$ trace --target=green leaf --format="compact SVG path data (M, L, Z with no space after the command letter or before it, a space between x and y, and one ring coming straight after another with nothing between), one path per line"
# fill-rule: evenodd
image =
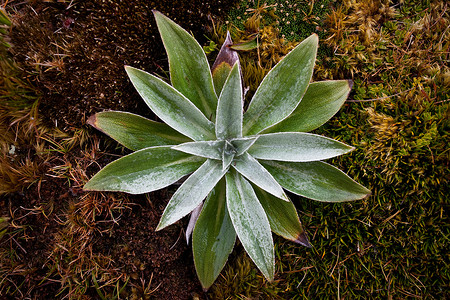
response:
M241 138L231 139L231 143L234 147L236 151L236 156L239 156L246 152L255 142L257 140L258 136L254 136L256 137L247 137Z
M228 47L230 48L237 51L247 51L252 50L257 48L258 46L257 36L255 36L251 39L240 43L233 44Z
M242 125L243 103L243 95L239 63L236 63L233 67L230 74L225 83L218 101L216 119L216 137L219 139L226 139L242 137Z
M253 189L250 183L232 169L231 171L226 174L226 194L228 211L235 230L244 248L258 268L268 280L272 281L274 277L274 248L269 221L265 213L263 208L259 202Z
M352 86L352 80L337 80L335 81L324 81L311 83L308 88L300 103L291 115L279 123L265 130L264 133L285 132L309 132L319 127L328 121L333 116L337 113L347 98Z
M87 123L106 134L124 146L134 151L149 147L167 145L174 145L190 141L191 140L165 124L153 121L137 115L125 112L113 111L106 111L95 114L88 119Z
M287 239L310 248L311 246L304 231L298 216L297 211L294 205L291 201L284 201L272 195L257 187L254 187L255 192L267 215L272 231L277 234Z
M263 134L258 136L258 139L248 151L249 154L258 159L298 162L303 162L323 160L347 153L353 150L354 148L335 140L315 134L296 132L298 133L279 133Z
M186 180L173 195L165 209L156 230L160 230L174 223L191 212L202 202L217 183L224 175L225 173L222 169L222 164L220 161L208 159L206 162L191 175Z
M225 180L222 179L210 193L206 200L197 222L195 226L192 239L192 243L194 262L197 274L204 289L208 289L214 282L223 268L229 255L232 251L236 238L236 234L233 225L229 216L226 204L226 195Z
M189 142L185 143L172 147L173 149L198 156L218 160L222 160L222 154L225 142L226 141L215 140L217 141L207 141Z
M209 118L213 118L216 110L217 102L217 96L214 90L212 77L207 58L202 48L192 36L185 30L168 18L159 12L154 10L154 14L161 37L168 55L171 80L173 87L179 91L186 97Z
M259 161L274 177L284 188L294 193L314 200L326 202L341 202L361 199L370 195L370 190L359 184L352 179L343 172L335 167L323 162L313 162L293 163L270 161Z
M168 125L183 134L194 140L210 140L215 139L215 133L214 124L208 120L196 106L174 88L160 79L148 73L141 70L126 66L126 70L130 79L138 92L153 112Z
M302 42L281 60L265 77L258 88L244 116L243 132L244 136L256 134L269 127L279 122L291 114L300 102L308 86L312 76L318 44L318 39L317 35L313 34Z
M285 201L289 201L289 199L279 184L267 170L255 159L247 153L245 153L238 158L234 160L233 166L236 170L250 181L262 189L279 198Z
M225 40L220 50L211 70L215 89L217 95L220 95L221 92L226 80L231 72L232 67L238 62L239 62L239 58L237 52L228 47L233 44L230 34L227 30L227 35Z
M126 192L132 194L141 194L157 190L165 187L175 182L194 171L204 162L203 158L193 156L171 149L170 146L157 146L143 149L118 159L107 165L88 181L84 187L84 190L103 191L117 191Z
M228 169L228 168L231 164L235 156L236 152L236 150L232 144L227 140L226 139L224 146L222 154L222 156L223 170Z

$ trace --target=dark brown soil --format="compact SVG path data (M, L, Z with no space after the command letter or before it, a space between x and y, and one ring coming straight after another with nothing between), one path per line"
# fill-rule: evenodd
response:
M95 1L74 1L72 6L67 3L41 3L37 0L34 5L9 3L11 8L18 9L11 35L14 57L21 67L31 73L39 73L35 81L42 92L41 112L45 119L57 126L64 128L68 126L80 127L91 113L107 109L129 111L149 116L150 112L133 88L124 71L124 65L130 65L151 72L157 72L164 76L168 69L165 51L161 42L152 11L156 9L170 17L203 42L205 32L212 24L210 18L217 18L230 8L235 0L209 1L200 0L178 1L147 1L97 0Z
M156 299L180 299L205 298L194 269L191 251L184 238L185 220L159 232L155 229L164 208L174 189L170 188L147 195L129 196L113 194L96 198L88 203L86 196L72 179L56 178L50 169L63 163L87 169L88 177L96 172L113 158L107 155L101 156L102 151L123 153L113 147L106 147L102 141L99 150L90 139L83 147L76 146L67 154L56 153L51 158L35 157L45 165L41 181L20 192L4 196L0 204L0 216L9 216L11 222L7 235L0 241L1 273L8 276L0 284L0 299L57 299L83 294L84 299L98 299L99 295L93 287L92 270L81 269L79 274L73 274L74 265L89 266L89 258L97 263L103 258L109 262L99 264L98 269L110 268L110 276L129 278L121 298L146 299L149 294ZM12 16L13 25L10 34L12 47L10 53L40 94L39 114L48 126L70 131L85 126L86 119L95 112L105 110L123 110L151 117L151 113L137 94L126 76L123 65L131 65L166 77L168 68L165 52L151 10L156 9L170 17L201 40L211 23L210 17L218 18L230 8L235 0L146 1L96 0L89 1L8 1L7 10ZM81 283L86 280L88 288L83 292L66 289L61 291L62 286L68 286L66 280ZM87 148L94 149L96 160L84 165L77 164L84 156L80 153ZM72 257L73 253L81 253L88 262L80 263L80 257ZM98 278L99 284L105 284L109 278ZM114 293L114 289L108 286L103 292ZM92 205L95 214L89 214L88 205ZM111 209L118 202L123 208ZM107 138L90 130L101 139ZM122 286L126 280L117 281Z

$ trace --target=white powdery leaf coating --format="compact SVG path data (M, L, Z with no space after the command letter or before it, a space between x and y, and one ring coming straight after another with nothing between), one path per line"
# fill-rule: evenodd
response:
M311 79L317 50L318 39L317 35L313 34L301 43L289 53L273 68L269 72L264 78L254 95L244 116L243 135L251 135L256 134L269 127L280 122L291 114L299 104L308 86Z
M140 194L160 189L169 185L175 182L184 176L194 171L201 163L203 159L199 157L192 156L170 149L170 146L158 146L143 149L123 157L109 164L94 176L84 187L85 190L108 191L120 191L135 194Z
M169 60L169 66L172 85L195 104L206 116L211 117L215 114L215 110L217 103L217 98L213 84L212 76L206 55L201 46L187 31L171 20L159 12L154 10L154 14L160 34L167 52Z
M227 205L230 217L236 232L240 240L246 251L260 270L269 280L273 280L274 272L274 248L269 221L251 185L240 175L233 171L226 174L226 180L227 188L226 192L227 196Z
M327 159L350 152L354 149L354 148L332 139L318 135L307 133L291 133L279 133L263 134L258 136L258 139L248 151L249 154L258 159L285 161L300 162L317 161Z
M219 98L218 102L216 118L216 135L218 139L224 139L237 138L242 136L243 99L242 85L240 75L239 63L237 62L233 67L225 83Z
M126 71L135 88L146 103L155 114L168 125L179 132L195 140L209 140L214 139L214 134L215 128L213 123L207 119L199 109L187 98L173 87L162 80L144 71L131 67L127 66Z
M217 141L207 141L189 142L177 145L172 147L172 149L195 155L212 159L221 160L222 158L222 151L224 147L225 141L215 140Z
M222 164L220 161L208 159L205 163L186 180L178 189L172 197L165 209L157 229L158 230L162 229L167 226L172 224L188 214L192 211L202 202L217 183L225 174L225 172L222 168Z
M259 136L256 136L252 137L245 137L241 138L231 139L230 142L236 150L236 156L239 156L243 154L254 144L258 137Z
M233 166L236 170L250 181L256 185L274 196L289 202L289 199L279 184L267 170L255 159L248 153L245 153L234 161Z
M319 201L330 202L339 202L356 200L361 199L370 195L370 190L359 184L343 172L335 167L324 162L319 161L315 162L303 162L294 163L271 161L261 161L261 163L286 190L305 197Z

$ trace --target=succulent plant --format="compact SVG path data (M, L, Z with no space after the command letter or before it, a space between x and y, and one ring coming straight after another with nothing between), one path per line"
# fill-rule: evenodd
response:
M187 234L188 242L191 235L195 267L202 286L206 289L211 286L224 266L234 246L237 237L255 264L268 280L274 279L274 250L272 232L305 246L310 246L294 205L283 190L318 201L335 202L355 200L366 197L370 191L353 180L340 170L322 161L348 152L354 149L338 141L308 132L322 125L336 113L345 101L351 88L351 81L342 80L310 83L313 71L318 42L317 35L311 35L288 54L267 74L251 100L247 110L243 112L244 95L237 52L229 47L232 43L229 34L211 70L203 49L190 34L168 18L155 10L154 14L169 60L171 85L159 78L141 70L126 66L126 72L140 95L150 108L164 123L156 122L131 113L112 111L100 112L90 118L88 122L134 152L108 164L85 185L84 190L107 191L118 191L136 194L148 193L168 186L190 174L173 195L163 213L157 229L161 230L191 213Z

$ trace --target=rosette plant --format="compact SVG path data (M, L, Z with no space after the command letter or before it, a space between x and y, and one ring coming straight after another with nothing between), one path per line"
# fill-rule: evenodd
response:
M274 279L274 246L271 232L303 245L310 246L294 206L283 189L298 195L319 201L338 202L364 198L370 191L324 160L350 152L353 148L338 141L308 132L322 125L338 111L351 89L351 82L345 80L310 83L318 45L318 37L312 34L282 59L265 77L252 98L247 110L243 112L244 97L238 54L228 46L233 43L228 35L211 70L202 48L190 34L161 13L153 11L168 56L171 84L142 70L127 66L126 71L132 83L148 106L164 123L157 122L126 112L108 111L95 114L88 122L134 152L110 163L89 180L83 189L99 191L119 191L134 194L148 193L168 186L190 174L173 195L166 207L156 230L161 230L191 213L187 234L188 242L191 234L194 262L199 279L205 290L211 286L224 266L234 246L237 237L252 260L268 280Z

